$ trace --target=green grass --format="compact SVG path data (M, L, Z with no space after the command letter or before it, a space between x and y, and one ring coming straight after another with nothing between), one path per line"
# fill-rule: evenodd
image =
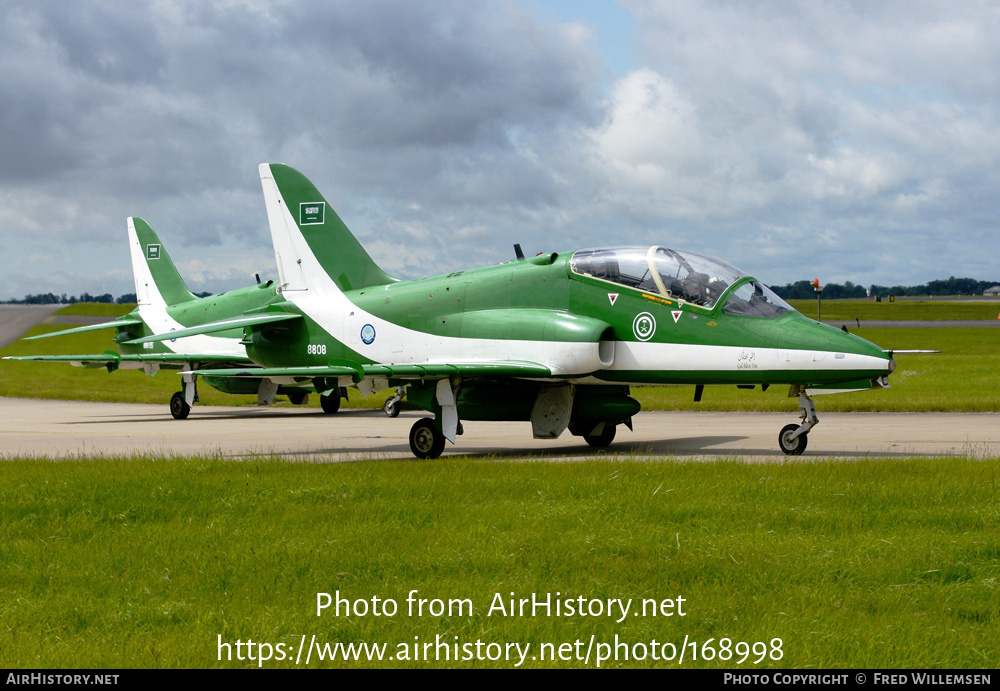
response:
M782 640L783 657L767 667L995 668L1000 662L1000 460L925 459L763 464L587 461L578 463L505 463L459 459L331 465L202 459L5 462L0 486L0 667L176 667L255 666L249 662L218 663L217 638L297 646L302 635L324 642L428 642L440 633L447 641L530 642L534 653L542 642L606 641L650 642ZM563 597L685 599L686 617L630 616L620 624L606 618L486 617L494 593L522 597L559 591ZM338 591L349 599L393 598L401 608L396 617L315 615L316 593ZM424 598L471 599L472 616L407 617L405 599L412 589ZM692 661L689 650L684 665L715 667L719 662Z
M996 320L1000 314L1000 302L958 301L928 298L919 300L911 299L892 302L885 301L878 303L871 300L824 300L822 304L822 317L823 321L875 320ZM809 318L815 318L817 314L816 300L790 300L790 304Z
M134 303L116 304L100 303L75 303L59 310L54 314L61 315L102 316L115 317L122 316L132 311L137 305Z
M891 389L820 397L816 405L821 412L850 411L958 411L969 412L1000 411L1000 329L960 329L950 328L904 329L885 328L881 329L856 329L851 331L886 348L942 350L940 354L897 354L898 371L890 377ZM181 385L176 371L165 370L150 378L138 371L119 371L109 375L103 370L78 369L62 363L13 362L0 360L0 395L72 400L113 401L164 404ZM707 386L701 403L693 403L693 387L634 387L633 394L647 410L702 410L797 411L797 400L787 398L788 387L774 386L766 392L741 390L734 387ZM1 351L0 355L99 353L115 347L108 330L39 341L18 341ZM226 395L203 385L199 387L202 405L254 405L256 397ZM348 407L380 408L392 390L365 398L352 389ZM29 331L29 335L67 328L63 325L40 325ZM309 406L318 407L318 396L311 396ZM292 405L283 397L279 397L277 405Z

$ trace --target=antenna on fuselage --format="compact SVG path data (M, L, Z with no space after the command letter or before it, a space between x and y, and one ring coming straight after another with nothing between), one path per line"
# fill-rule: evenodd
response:
M516 259L520 261L526 259L521 248L520 244L514 244L514 248Z

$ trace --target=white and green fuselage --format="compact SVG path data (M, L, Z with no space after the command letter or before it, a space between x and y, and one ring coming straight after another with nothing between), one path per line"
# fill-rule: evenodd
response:
M556 436L567 428L599 443L605 427L630 422L639 405L627 395L631 384L756 385L788 384L803 399L805 424L795 432L802 436L815 421L809 391L854 390L883 386L894 365L891 355L867 341L813 321L796 312L758 281L715 259L662 247L605 249L543 254L524 260L418 280L396 281L380 270L312 184L296 170L279 164L262 164L261 176L278 267L281 301L268 306L267 314L285 314L289 320L248 327L244 343L249 357L262 368L254 372L288 385L312 381L314 387L357 386L364 394L390 386L406 386L409 400L434 413L437 430L453 441L461 419L531 419L536 436Z
M137 218L129 224L139 306L118 325L121 366L130 361L149 370L157 360L186 366L185 382L207 377L212 385L232 392L314 390L331 397L351 385L365 394L393 386L415 404L435 414L433 424L420 420L411 432L411 447L418 456L433 457L461 431L460 419L531 421L535 437L557 437L567 428L597 446L609 444L617 424L629 424L640 405L629 396L629 385L695 385L697 398L703 385L790 385L802 408L803 423L783 429L780 441L786 453L801 453L816 416L809 394L883 387L895 366L890 353L865 340L803 317L757 280L718 260L661 246L594 249L549 253L502 264L417 280L397 281L379 268L307 177L282 164L261 164L260 174L280 281L200 299L187 290L152 230Z

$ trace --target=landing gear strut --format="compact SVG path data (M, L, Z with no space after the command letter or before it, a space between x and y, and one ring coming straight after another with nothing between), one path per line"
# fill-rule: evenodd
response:
M787 455L800 455L805 451L808 441L807 433L819 422L812 399L806 392L804 387L793 387L791 394L797 393L802 420L801 424L789 424L782 428L778 439L781 450Z

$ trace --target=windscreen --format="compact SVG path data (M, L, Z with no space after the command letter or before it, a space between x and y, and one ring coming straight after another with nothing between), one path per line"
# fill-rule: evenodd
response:
M754 280L740 286L728 296L722 310L726 314L771 318L777 317L794 309L765 285Z
M725 290L745 274L734 267L711 257L659 246L645 248L633 247L628 248L579 250L572 256L571 269L576 273L610 281L618 284L709 308L715 305Z

